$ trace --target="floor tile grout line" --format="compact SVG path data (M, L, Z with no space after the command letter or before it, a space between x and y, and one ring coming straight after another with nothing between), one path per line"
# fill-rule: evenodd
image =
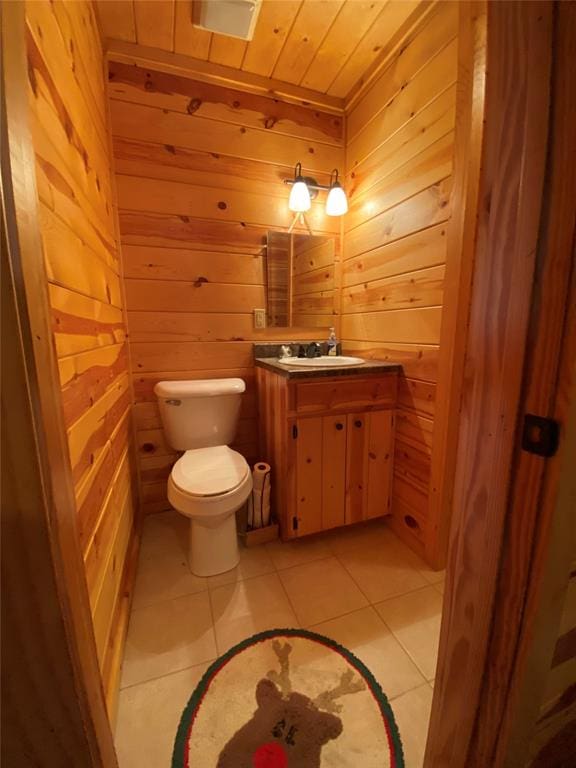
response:
M403 650L407 655L427 682L431 679L436 678L429 678L418 662L414 656L393 629L378 612L377 609L375 609L378 614L385 625L391 633ZM438 658L438 653L436 653L436 665Z
M330 617L314 623L312 624L305 624L302 628L310 630L314 630L314 628L321 624L323 624L341 619L351 615L359 611L368 609L373 607L369 605L365 605L335 616Z
M398 546L398 549L405 552L410 557L414 557L421 561L423 568L418 565L412 569L417 571L428 584L434 585L444 580L446 569L442 569L443 577L437 581L431 581L425 574L431 570L420 556L415 552L386 524L379 527L380 532L384 532L392 537L393 543ZM336 557L343 554L346 554L367 544L365 541L358 541L358 544L352 544L349 549L338 552L331 547L328 542L328 546ZM378 546L375 543L367 546ZM440 573L440 571L431 571L434 573Z
M341 558L344 555L348 554L349 551L323 556L292 565L281 568L273 564L273 569L256 574L239 578L211 587L209 579L214 577L204 577L207 583L206 587L202 589L162 598L146 605L140 605L134 606L132 610L135 611L150 607L156 604L196 594L201 594L205 592L213 592L220 588L251 580L275 573L279 573L322 561L330 559L335 559L339 562L362 592L362 588ZM413 569L422 576L426 583L419 586L377 601L380 602L402 596L404 594L428 587L432 587L442 595L443 594L439 588L442 582L431 582L417 569ZM369 600L368 595L364 596Z
M366 605L338 615L315 623L306 625L304 628L311 630L313 630L320 625L323 624L341 619L363 610L374 609L375 615L382 621L383 621L377 612L372 605Z
M208 588L208 599L210 614L212 625L211 627L214 640L214 644L216 649L216 659L221 655L216 630L216 624L214 615L214 611L212 599L212 593Z
M416 667L418 672L422 675L423 681L412 687L393 697L388 697L389 701L393 700L420 687L425 684L430 684L435 678L427 678L422 670L402 643L394 632L385 621L378 613L372 605L368 605L313 624L301 628L313 630L322 624L344 618L360 611L371 610L377 618L384 626L402 650ZM217 660L222 654L218 646L217 642L214 642L217 650L217 655L191 665L174 670L163 675L159 675L136 682L129 685L120 687L120 692L129 690L138 686L167 678L193 668L208 665ZM286 596L295 614L295 612L292 602L286 592ZM212 617L212 627L216 626L215 625Z
M314 624L308 625L304 628L314 631L319 625L344 618L362 610L372 610L376 616L382 623L392 638L397 644L399 648L409 659L414 665L420 675L422 675L424 681L428 680L418 665L416 665L412 658L384 620L377 611L373 605L368 605L361 608L353 610L335 617L318 622Z
M372 606L368 601L368 605L359 607L333 617L325 619L320 622L316 622L313 624L303 625L302 628L309 628L318 624L319 624L349 615L357 611ZM320 562L326 560L335 560L343 567L341 563L336 556L333 555L328 557L303 563L298 566L293 566L289 568L283 569L283 571L291 570L294 568L302 567L312 563ZM298 619L298 614L295 605L288 592L281 578L280 580L295 614ZM360 591L363 597L367 600L368 599L356 583L352 578L354 584ZM280 572L277 574L280 576Z
M400 594L390 596L371 604L375 606L410 595L412 595L417 592L432 588L435 592L439 591L434 589L434 585L426 584L409 590ZM442 597L441 593L438 594Z
M280 573L282 571L289 570L293 568L303 566L313 562L317 562L321 560L329 559L332 555L331 553L327 555L324 554L317 557L314 557L309 560L305 560L304 562L298 563L289 566L281 567L277 565L272 557L271 558L273 564L276 572Z
M206 588L193 592L188 592L170 597L167 597L157 600L146 605L138 605L132 607L131 614L136 611L151 607L155 605L192 595L205 593L206 592L210 593L222 587L229 586L243 581L247 581L277 572L275 570L271 570L266 572L228 582L224 584L220 584L214 587L210 587L209 579L213 577L197 577L206 579Z
M363 596L367 601L369 605L372 605L372 602L362 588L358 582L354 578L352 574L338 555L334 555L337 561L344 570L349 577L359 590Z
M350 552L364 549L365 545L361 543L357 546L353 546L337 552L328 545L326 554L283 568L278 567L269 555L270 570L251 576L244 577L240 576L232 581L212 587L207 579L205 589L150 603L140 608L148 608L167 602L194 595L207 594L216 657L201 661L121 688L121 695L125 693L129 697L128 701L137 701L143 696L148 697L149 693L143 686L150 684L154 691L156 683L160 690L171 690L175 684L165 678L173 678L177 675L184 675L182 682L186 683L188 670L193 681L196 675L192 670L206 670L221 655L220 646L217 639L213 597L217 589L232 586L232 590L241 589L241 584L259 578L277 575L287 602L296 621L295 626L303 626L300 622L296 608L298 602L292 599L284 584L282 573L294 569L323 561L332 560L346 573L366 601L365 605L307 626L313 630L323 624L328 624L366 610L377 617L378 625L383 627L388 635L388 642L393 642L399 651L413 666L414 672L412 676L418 676L422 679L415 685L409 684L408 688L392 696L387 695L384 679L381 684L391 706L401 714L407 711L408 703L404 703L405 697L409 697L408 702L424 700L434 695L433 678L428 679L418 662L380 614L376 606L396 599L400 599L413 593L431 587L444 599L440 589L442 582L431 582L418 567L411 566L411 570L420 574L425 582L421 586L375 601L371 600L346 566L343 561ZM334 635L330 632L326 632L329 637ZM191 692L196 684L192 682Z
M401 693L394 696L395 697L390 697L386 695L388 700L391 704L396 701L400 698L421 688L425 686L430 686L429 682L425 680L425 683L418 683L418 685L412 687Z
M194 592L187 592L183 594L177 595L170 597L160 599L153 602L149 604L140 606L133 606L130 613L130 618L135 613L139 611L145 610L158 605L176 600L203 594L208 594L209 592L208 587L206 589Z
M267 576L276 576L283 592L287 600L288 605L296 620L297 628L302 628L296 611L280 577L278 572L271 572L266 574L261 574L260 578ZM226 651L221 651L219 646L215 629L215 623L213 624L216 640L216 645L219 657L221 655ZM233 586L239 582L237 582L220 586L225 587ZM212 595L210 592L210 602L212 606ZM253 579L248 579L247 581L253 580L260 577L253 577Z
M277 575L289 606L297 621L298 625L302 626L297 610L296 603L290 596L281 577L282 572L306 566L310 564L332 559L340 565L368 604L306 626L312 628L328 622L340 619L367 608L371 608L402 650L414 665L425 682L429 682L427 676L409 650L379 613L375 606L430 587L443 597L438 586L442 581L431 582L417 566L412 569L419 573L426 583L415 588L375 601L371 600L347 567L342 558L350 552L362 548L365 543L360 541L345 550L336 551L330 544L327 536L326 543L329 554L320 556L283 568L278 566L271 555L267 553L273 569L264 573L238 579L212 588L207 578L205 588L199 591L187 593L156 601L147 605L134 608L131 613L158 605L162 603L196 595L207 593L211 620L211 626L217 657L221 654L216 633L216 624L214 616L212 593L223 587L234 587L239 583L251 581L264 576ZM160 679L183 670L174 671L151 679ZM121 689L124 690L150 681L143 681Z
M434 588L434 585L427 582L424 584L390 596L374 601L372 601L362 588L346 565L340 558L340 556L336 555L334 556L368 601L370 605L374 606L392 599L396 599L412 593L421 590L431 587ZM413 569L419 573L418 569Z
M179 669L170 671L163 675L156 676L125 686L119 688L119 693L129 690L138 686L167 678L193 668L206 665L208 666L218 659L218 655L211 658Z
M220 589L234 586L240 583L251 581L265 576L276 575L280 576L282 572L288 571L307 566L307 565L333 559L342 567L371 607L387 601L400 598L406 595L428 588L433 588L442 597L442 593L436 589L434 584L429 583L374 601L369 598L348 568L338 555L330 555L286 568L284 568L222 584L212 588L208 586L204 589L194 592L189 592L155 601L146 605L134 606L131 612L131 616L136 612L144 610L169 602L197 595L208 594L210 606L212 612L212 593ZM280 580L292 608L296 614L295 607L287 592L281 579ZM338 618L360 609L354 609L332 618Z
M298 626L297 628L304 628L301 621L297 611L295 605L292 600L280 575L280 572L278 572L277 575L279 581L282 589L288 601L288 603L296 619ZM288 568L283 570L289 570Z
M333 559L333 555L329 555L320 557L290 566L276 569L278 574L283 572L307 566L313 563L316 563L331 559Z
M198 667L209 666L221 656L220 652L218 655L194 664L174 670L163 675L156 676L125 686L120 687L119 692L129 691L134 688L171 677L191 669ZM390 702L425 685L425 684L432 688L431 684L436 678L427 679L418 667L418 672L422 675L423 681L394 696L386 696ZM372 606L366 606L366 607L347 613L335 618L341 618L355 612L372 608ZM310 625L306 628L312 629L319 624L326 622L320 622L315 625ZM376 614L381 621L385 624L382 618ZM402 648L403 652L407 653L403 647ZM331 621L334 619L329 619L326 621ZM393 635L390 629L386 626Z
M228 587L240 583L255 580L253 579L259 578L277 573L276 569L265 571L265 572L245 577L239 578L233 581L226 582L212 587L208 586L208 591L213 592L223 587Z
M210 586L210 577L205 577L208 585L203 589L192 592L187 592L169 597L165 597L154 601L146 605L139 605L133 606L131 613L140 610L151 607L158 604L185 597L190 595L201 594L207 592L211 593L223 587L227 587L242 582L250 581L263 576L282 573L284 571L304 566L310 563L333 558L336 556L331 554L326 556L324 555L317 558L293 565L280 568L272 561L272 570L257 574L240 578L214 586Z
M206 589L195 592L189 592L170 598L164 598L148 605L135 607L133 610L139 610L142 608L146 608L158 603L192 594L198 594L204 591L212 592L221 587L252 579L275 572L277 573L306 565L313 562L335 558L344 568L370 604L374 604L364 592L359 584L340 557L363 546L366 542L359 542L348 549L344 551L339 552L332 548L327 537L325 542L331 555L323 555L311 559L304 562L282 568L275 563L272 556L268 554L273 570L264 573L237 579L214 587L210 586L209 577L205 579L206 585ZM417 566L413 569L418 572L427 585L435 587L442 582L440 581L432 582L425 576L423 571ZM385 599L391 599L402 594L407 594L409 592L405 592ZM401 546L406 547L401 540L396 537ZM264 549L268 550L268 545L264 545ZM424 585L415 589L424 588Z
M374 605L370 604L370 605L342 614L333 618L327 619L317 623L305 626L304 628L313 631L320 625L326 623L340 619L362 610L370 609L373 610L378 619L382 622L388 632L399 648L408 658L415 667L417 671L422 677L424 682L429 682L429 679L424 672L419 664L415 660L408 650L400 640L396 634L377 611Z

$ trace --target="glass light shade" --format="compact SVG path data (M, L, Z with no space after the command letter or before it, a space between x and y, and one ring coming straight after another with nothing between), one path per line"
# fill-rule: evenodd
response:
M344 190L338 182L331 187L327 197L325 209L328 216L340 216L344 214L348 211L348 204L346 194Z
M295 181L292 186L289 198L289 208L294 212L307 212L311 207L311 200L308 188L304 181Z

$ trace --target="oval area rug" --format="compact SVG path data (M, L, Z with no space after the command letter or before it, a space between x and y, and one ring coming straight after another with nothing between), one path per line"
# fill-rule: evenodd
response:
M278 629L259 633L236 645L211 665L193 693L182 715L174 746L172 768L359 768L404 768L401 742L390 704L373 675L355 655L329 638L309 631L296 629Z

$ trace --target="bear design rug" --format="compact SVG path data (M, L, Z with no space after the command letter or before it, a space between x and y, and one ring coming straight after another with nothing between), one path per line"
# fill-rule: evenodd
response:
M183 713L176 737L171 768L360 768L404 768L404 762L399 734L389 702L371 673L355 655L328 638L306 630L278 629L257 634L234 647L212 664L193 693Z

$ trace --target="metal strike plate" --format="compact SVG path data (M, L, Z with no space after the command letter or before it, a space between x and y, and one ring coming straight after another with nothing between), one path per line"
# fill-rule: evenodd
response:
M554 456L558 448L559 440L559 427L558 423L552 419L541 417L531 414L525 414L522 437L522 449L528 452L544 457L549 457Z
M182 401L178 399L169 399L164 402L168 405L176 406L180 406Z

